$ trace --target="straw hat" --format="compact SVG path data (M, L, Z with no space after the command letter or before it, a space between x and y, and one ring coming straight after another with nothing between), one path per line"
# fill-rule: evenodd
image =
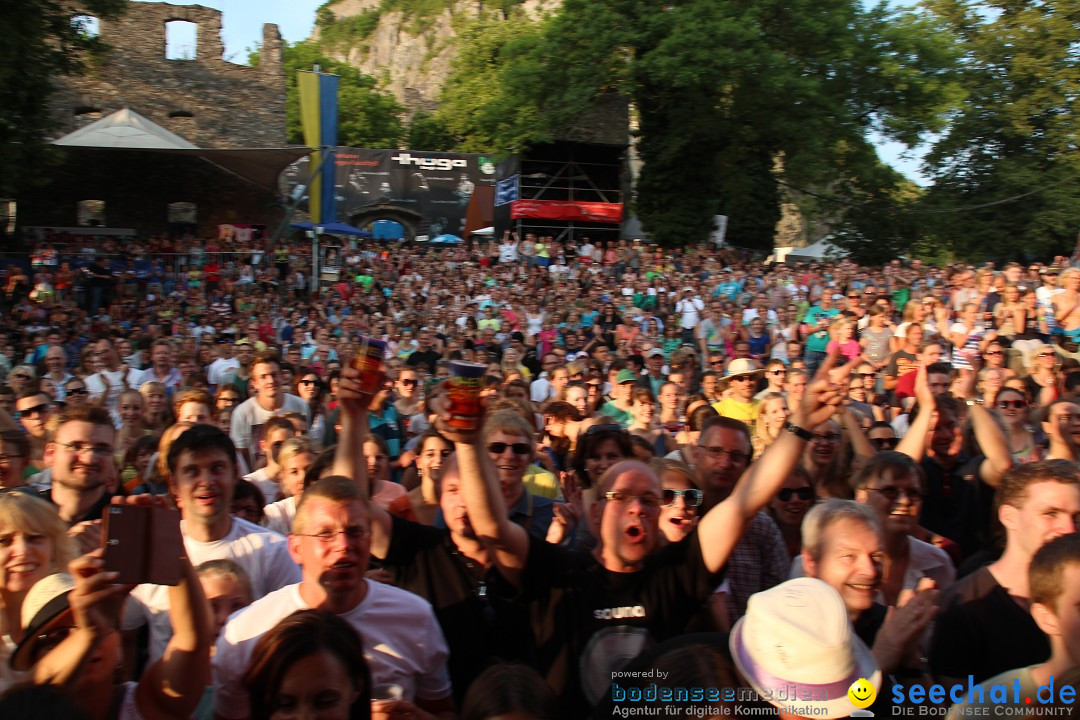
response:
M40 580L30 589L23 602L21 616L21 623L24 629L23 641L19 643L10 660L10 666L16 671L27 671L31 666L32 649L41 637L63 626L72 624L68 595L75 586L72 577L66 573L55 573Z
M855 633L842 598L831 586L814 578L797 578L751 596L744 616L735 625L730 636L729 645L738 669L765 701L792 714L818 718L838 718L851 716L856 708L847 697L850 686L860 679L866 679L877 689L881 689L881 673L871 652ZM778 693L794 685L798 692Z

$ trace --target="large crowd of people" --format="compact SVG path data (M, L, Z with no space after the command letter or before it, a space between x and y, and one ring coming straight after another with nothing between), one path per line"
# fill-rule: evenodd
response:
M123 273L98 258L76 278L59 251L31 270L8 267L0 328L0 601L0 718L331 718L507 720L753 714L816 718L908 714L923 704L960 718L989 703L1024 713L1071 713L1080 658L1080 349L1080 271L1064 256L1048 263L932 266L913 259L868 268L844 259L768 264L713 246L668 249L637 242L508 234L490 243L443 248L342 244L338 274L314 277L302 242L222 257L206 251L181 268L149 258L152 271ZM174 584L120 584L107 517L136 511L153 513L140 579L170 577ZM450 389L455 360L482 365L483 414L475 427L452 421ZM362 365L375 339L386 344L375 386ZM114 250L145 261L148 243Z

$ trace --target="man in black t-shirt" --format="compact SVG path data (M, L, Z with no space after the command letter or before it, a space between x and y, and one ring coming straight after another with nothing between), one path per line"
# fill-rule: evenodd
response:
M429 374L433 375L435 371L435 365L443 356L434 349L434 337L432 331L423 327L417 335L417 340L419 344L419 349L410 354L405 363L410 367L421 368Z
M733 549L751 518L769 501L798 462L810 433L805 430L826 422L846 391L846 378L827 379L836 356L824 362L820 376L809 387L788 428L748 470L729 497L710 510L686 539L659 549L659 510L669 494L649 466L629 459L610 468L598 482L598 501L585 509L598 540L594 552L573 552L537 540L509 520L491 460L476 447L476 434L439 428L455 442L469 517L478 537L490 539L502 582L497 591L529 606L540 669L560 698L567 717L583 717L609 687L614 670L652 644L683 632L687 621L716 588Z
M1006 532L1006 548L1000 559L956 583L943 598L929 657L932 672L941 684L966 684L970 674L977 683L1012 668L1046 661L1050 654L1050 644L1029 613L1029 565L1036 551L1045 543L1059 536L1076 532L1076 519L1080 514L1080 474L1072 464L1059 461L1049 461L1018 466L1005 475L997 495L998 517Z
M472 682L491 661L531 660L532 641L524 608L496 597L488 588L496 581L493 549L476 537L466 512L457 465L452 455L443 463L441 480L435 484L445 528L436 528L396 517L374 503L370 506L371 555L382 562L382 568L390 574L389 582L429 601L444 633L450 652L448 667L456 700L459 705ZM341 403L341 428L333 473L360 480L368 493L367 462L362 450L368 431L367 413L356 391L356 371L345 367L338 396Z

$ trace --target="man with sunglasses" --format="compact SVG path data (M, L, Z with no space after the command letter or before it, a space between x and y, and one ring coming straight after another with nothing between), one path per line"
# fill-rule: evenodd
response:
M774 358L770 360L765 367L764 376L767 382L767 386L755 394L754 399L758 402L767 395L772 393L779 394L783 394L787 375L787 366L782 360Z
M807 429L828 420L841 397L840 386L831 384L824 374L808 390L788 432L784 432L749 469L728 498L711 509L687 538L658 550L660 508L664 500L660 480L652 469L636 460L622 461L608 469L596 485L596 500L586 510L598 544L592 553L571 552L536 540L509 519L495 474L475 443L474 435L445 426L445 413L439 419L440 430L453 439L464 484L464 496L471 523L478 536L491 539L502 582L493 591L527 604L533 612L539 664L569 718L580 718L608 691L619 658L635 655L645 647L683 632L688 620L717 587L733 550L748 524L779 489L805 449Z
M729 363L719 387L722 393L727 390L727 397L713 405L718 414L735 419L751 427L756 420L760 406L754 398L762 371L753 360L746 358L736 358Z

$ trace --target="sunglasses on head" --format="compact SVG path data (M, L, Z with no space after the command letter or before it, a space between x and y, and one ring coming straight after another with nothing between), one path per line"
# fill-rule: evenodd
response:
M515 455L526 455L530 453L532 448L529 443L514 443L510 444L502 442L492 442L487 445L487 449L491 454L500 455L509 447Z
M785 502L790 501L794 495L800 500L805 501L810 501L814 499L814 490L810 487L803 487L799 488L783 488L778 491L778 497L780 501Z

